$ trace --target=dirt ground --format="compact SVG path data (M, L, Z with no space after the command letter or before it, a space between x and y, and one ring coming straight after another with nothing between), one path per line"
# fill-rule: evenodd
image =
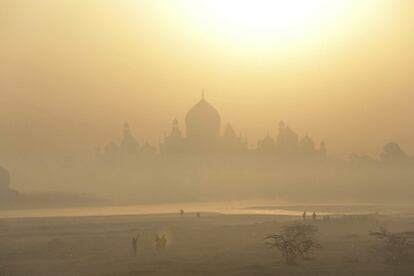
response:
M407 216L355 216L337 217L328 222L321 219L308 222L319 226L319 240L323 248L316 251L312 260L300 261L298 265L286 266L279 251L267 248L264 243L264 235L278 232L281 226L296 221L301 221L301 217L260 215L227 215L202 213L200 219L193 213L187 213L182 216L178 214L155 215L50 218L0 219L0 276L13 275L136 275L354 275L414 275L414 260L399 264L385 263L378 247L379 242L367 234L371 230L377 230L380 224L392 231L414 230L414 219ZM168 241L166 251L158 252L155 247L155 237L157 233L166 234ZM137 256L132 251L132 236L140 234Z

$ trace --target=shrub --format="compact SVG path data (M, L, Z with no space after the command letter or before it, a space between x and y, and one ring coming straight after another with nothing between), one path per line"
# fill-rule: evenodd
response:
M281 251L287 265L288 264L296 264L299 257L303 259L309 259L314 249L321 247L319 243L315 240L318 233L318 229L315 225L299 224L293 224L282 227L280 234L274 234L265 236L266 243L269 247L273 248L275 247Z
M380 226L380 231L372 231L368 234L379 239L383 242L382 252L383 252L387 261L396 262L400 262L407 259L408 255L409 255L410 251L414 249L414 245L412 244L412 240L414 237L414 232L404 232L394 233L388 232L386 228Z

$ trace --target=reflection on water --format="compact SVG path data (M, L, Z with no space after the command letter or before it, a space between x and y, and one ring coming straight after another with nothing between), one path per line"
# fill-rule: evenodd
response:
M55 209L40 209L18 210L0 210L0 218L44 217L67 217L90 216L132 215L161 214L179 213L182 208L187 213L193 213L197 212L208 213L233 214L250 214L273 215L301 216L304 211L311 213L315 211L320 215L337 215L360 214L371 214L375 213L384 214L390 214L409 215L414 214L414 204L306 204L282 204L273 202L257 201L232 201L228 202L190 203L161 204L151 205L117 206L101 207L63 208Z

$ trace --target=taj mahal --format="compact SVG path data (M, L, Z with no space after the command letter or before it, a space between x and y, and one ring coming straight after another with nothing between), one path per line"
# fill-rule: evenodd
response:
M282 120L279 124L278 129L278 134L276 138L266 135L263 139L259 140L255 146L248 147L247 138L237 134L231 124L226 124L222 132L222 123L219 111L208 102L203 93L200 100L192 107L188 111L185 118L185 135L181 129L179 121L174 119L170 133L161 139L156 147L147 142L140 145L138 141L133 135L128 124L124 124L123 137L120 143L111 142L102 148L97 147L97 158L104 160L112 160L117 158L159 155L163 156L168 155L189 155L234 154L243 154L252 153L288 157L295 157L294 156L322 158L326 156L326 147L323 140L317 148L315 142L307 135L301 138L288 126Z

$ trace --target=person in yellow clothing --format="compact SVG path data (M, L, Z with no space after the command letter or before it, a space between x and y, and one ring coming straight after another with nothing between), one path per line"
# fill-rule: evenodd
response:
M160 240L160 248L164 250L165 248L166 250L167 243L167 239L165 234L163 234Z

